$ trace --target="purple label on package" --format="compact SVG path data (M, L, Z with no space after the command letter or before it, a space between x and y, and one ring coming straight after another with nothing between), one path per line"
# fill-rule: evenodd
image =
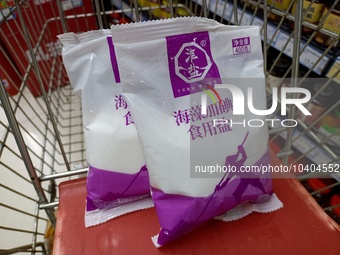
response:
M210 47L210 41L208 32L197 32L195 33L185 34L166 37L167 43L168 61L169 71L173 93L175 98L188 95L194 93L201 92L204 84L208 84L213 87L217 83L221 83L219 71L213 60Z
M250 37L245 37L241 38L238 38L232 39L233 53L233 55L237 55L241 54L250 53L251 51Z

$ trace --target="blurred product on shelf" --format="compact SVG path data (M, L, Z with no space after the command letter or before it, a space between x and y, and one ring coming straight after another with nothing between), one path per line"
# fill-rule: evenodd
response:
M0 9L4 9L8 8L16 6L15 5L14 0L1 0L0 3Z
M332 178L311 178L301 182L308 192L311 193L318 191L320 191L312 195L313 197L320 206L323 207L327 204L333 188L327 187L330 185L334 184L335 180Z
M304 121L305 124L310 125L320 117L326 110L329 106L329 99L333 92L333 90L330 86L326 86L326 87L322 89L322 87L325 85L321 83L317 83L313 85L313 91L311 91L312 97L317 93L319 93L314 99L314 100L307 105L307 110L312 114L310 115L300 115L299 118L300 120Z
M161 9L162 3L163 5L162 0L158 1L159 0L138 0L138 5L142 7L149 7L151 11L152 15L158 18L162 17L162 13L164 11Z
M268 0L268 6L271 6L278 9L282 11L286 11L290 8L292 0ZM276 22L279 22L282 18L282 17L271 12L270 12L268 16L268 18Z
M0 70L0 76L8 94L12 96L16 95L19 91L20 86L21 84L21 80L17 70L13 63L11 59L9 59L9 54L5 48L0 38L0 47L1 45L0 52L0 57L1 61Z
M330 4L326 6L320 19L320 22L325 18L323 25L322 23L322 28L335 33L339 35L340 33L340 3L338 3L331 11L331 6ZM329 36L321 32L319 32L316 37L315 39L318 43L327 47L331 45L335 38Z
M128 17L122 13L111 13L110 16L110 20L109 25L128 24L126 23L129 23L133 21Z
M178 6L177 9L176 14L177 12L177 17L180 17L191 16L191 14L188 9L184 8L185 7ZM169 19L170 17L170 12L168 17ZM164 0L163 1L164 3Z
M329 205L330 206L335 207L333 208L328 211L327 212L330 217L337 223L340 225L340 193L336 194L335 194L330 198Z
M168 1L166 0L138 0L138 4L142 7L148 7L151 9L151 13L155 18L162 19L171 18L170 5ZM176 17L187 16L191 16L191 13L185 8L181 6L176 5L176 9L174 13L176 14Z
M324 137L326 137L327 141L330 144L339 148L340 148L340 106L338 106L332 111L324 116L320 121L318 126L319 126L318 132ZM327 138L328 136L329 138L328 140Z
M15 6L14 0L0 0L0 11L1 9L0 21L5 18L2 16L7 16L8 12L9 14L10 12ZM8 17L7 19L9 19Z
M317 0L313 1L309 0L304 0L303 3L303 21L305 21L313 24L317 24L322 14L325 7L327 1L325 0ZM313 32L314 30L305 26L302 26L302 33L305 34L309 34ZM291 11L292 15L295 15L296 11L296 1L293 6ZM294 29L294 22L290 20L290 25L291 29Z

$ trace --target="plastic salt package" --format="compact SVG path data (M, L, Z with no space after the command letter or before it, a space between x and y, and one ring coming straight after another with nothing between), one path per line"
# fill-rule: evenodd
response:
M122 93L119 72L110 30L98 30L80 34L68 33L57 36L63 45L62 52L63 61L72 85L76 91L81 90L83 122L87 160L89 167L87 178L87 189L85 223L86 227L96 225L126 213L141 209L152 207L153 203L150 197L149 177L137 132L126 101Z
M248 27L226 26L205 18L187 17L145 22L111 27L123 86L123 92L130 106L142 145L150 177L151 192L161 227L159 234L151 239L157 247L162 246L192 230L210 219L215 218L227 221L239 219L254 211L270 212L283 206L273 192L270 173L242 173L240 169L269 165L268 136L268 129L266 125L261 126L257 123L247 124L250 120L264 121L266 116L257 116L245 108L243 115L236 115L235 105L242 107L242 92L246 95L248 88L252 88L253 105L258 109L266 109L265 86L260 32L258 27ZM221 84L231 85L227 90Z

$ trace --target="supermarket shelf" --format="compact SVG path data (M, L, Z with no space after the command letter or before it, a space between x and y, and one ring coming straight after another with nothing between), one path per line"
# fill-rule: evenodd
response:
M337 57L332 65L326 75L326 77L330 78L334 78L333 80L340 84L340 57Z
M311 139L305 135L300 136L301 132L297 129L295 129L293 135L293 141L296 137L300 137L294 141L293 145L300 153L305 154L307 158L316 164L322 164L326 162L330 162L334 159L329 154L320 147ZM313 70L316 73L320 75L326 72L329 65L332 60L330 56L324 55L322 50L308 44L300 56L300 64L301 64L310 69L317 63ZM293 50L293 40L288 32L282 29L278 31L275 25L268 23L267 32L268 43L270 43L272 47L282 52L286 55L292 58ZM226 3L220 0L210 0L207 4L209 10L215 13L224 19L230 22L234 21L233 4L228 2ZM262 19L248 12L244 12L242 8L238 8L238 18L240 21L240 25L246 26L251 25L262 27L264 23ZM336 65L337 69L332 71L334 73L340 69L340 58L337 58ZM340 182L340 173L335 173L331 176ZM281 132L280 136L285 139L287 135L286 132ZM202 5L202 0L197 0L198 4ZM305 47L305 43L301 42L301 48ZM340 74L338 74L338 81L340 84ZM264 38L262 29L262 41ZM310 152L308 152L311 148L315 148ZM335 67L335 63L334 65L333 70ZM275 128L281 127L279 126Z
M333 157L315 143L312 139L305 135L299 135L302 133L297 129L295 129L293 135L293 145L300 153L305 154L310 161L316 164L321 164L334 161ZM300 64L301 64L310 69L317 63L313 70L317 74L321 75L325 73L333 59L328 55L323 56L323 50L317 48L311 45L307 45L300 57ZM275 25L268 22L267 33L268 43L274 48L292 58L293 48L293 40L288 32L282 29L278 31ZM207 6L209 10L227 21L232 22L234 21L233 4L222 0L207 0ZM262 27L264 22L263 22L262 18L256 16L238 7L238 18L242 26L254 25L257 26ZM331 176L340 182L340 173L335 173ZM335 63L338 71L340 68L340 56ZM286 140L287 132L280 132L279 135ZM194 0L197 4L202 5L204 0ZM305 47L305 42L301 42L301 48ZM273 128L278 128L282 127L278 124ZM262 31L262 41L264 38L262 29ZM310 148L314 148L313 150L309 152ZM340 84L340 75L338 80Z
M320 75L324 73L332 59L330 56L323 56L323 51L311 45L308 45L301 54L300 59L300 64L304 65L306 68L310 69L317 63L313 70L316 73ZM288 32L281 29L275 34L276 30L276 26L272 24L268 23L267 33L268 37L268 43L271 43L271 46L276 49L283 52L283 53L292 58L293 48L293 38L289 39L290 35ZM233 4L219 0L210 0L207 4L209 10L215 13L222 18L230 22L234 21L233 8ZM238 8L238 17L240 21L240 25L246 26L253 25L263 27L263 22L262 18L256 16L246 11L244 13L242 8ZM194 0L197 4L202 5L203 0ZM301 48L305 46L304 42L301 43ZM263 38L263 31L262 29L262 40ZM287 43L288 39L290 41ZM285 47L286 43L288 45Z

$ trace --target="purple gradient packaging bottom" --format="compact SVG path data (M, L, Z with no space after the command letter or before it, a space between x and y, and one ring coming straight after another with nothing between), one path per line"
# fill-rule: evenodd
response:
M141 167L140 172L133 174L128 174L119 172L115 172L103 170L90 166L89 168L87 184L87 196L86 201L87 211L92 211L98 209L102 210L110 207L114 207L141 199L149 197L149 178L146 166Z
M250 173L238 174L238 176L226 172L216 187L211 195L204 197L192 197L180 195L167 194L157 189L152 188L152 197L155 202L155 206L159 220L161 224L162 228L155 243L161 246L171 241L176 239L186 233L218 215L220 215L246 202L255 203L264 203L270 200L273 193L272 184L269 173L266 175L250 176ZM266 152L260 160L253 165L257 166L269 164L269 152Z

